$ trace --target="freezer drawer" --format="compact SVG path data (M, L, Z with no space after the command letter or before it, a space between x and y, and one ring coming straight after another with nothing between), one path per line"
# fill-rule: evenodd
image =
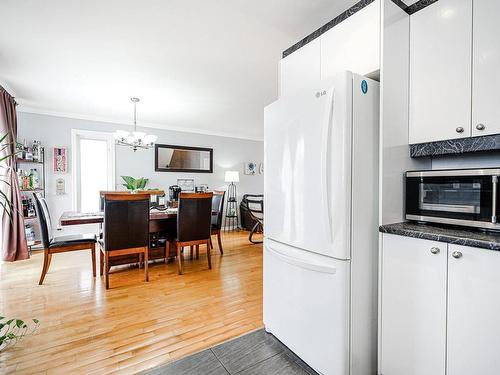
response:
M315 370L323 374L347 374L349 363L349 335L348 331L349 317L349 282L350 262L338 260L302 250L267 239L264 245L264 323L267 331L273 334Z

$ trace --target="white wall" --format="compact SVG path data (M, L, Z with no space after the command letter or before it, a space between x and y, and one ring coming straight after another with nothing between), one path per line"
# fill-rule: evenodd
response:
M154 172L154 149L133 151L128 147L116 146L116 177L117 189L125 189L120 186L121 180L120 175L129 175L135 177L145 177L150 179L148 187L161 188L168 192L168 186L176 184L177 178L195 178L195 184L208 184L210 189L218 189L225 188L224 175L225 170L238 170L240 174L240 181L237 185L238 196L248 193L254 193L258 194L263 192L263 175L259 174L251 176L243 174L244 162L253 161L259 163L263 161L263 142L233 138L146 128L140 129L157 135L159 143L190 146L209 147L214 149L214 173L192 173ZM112 132L118 129L131 130L133 126L26 113L18 113L18 140L26 139L30 142L35 139L40 141L45 148L46 187L47 199L55 227L62 212L73 210L72 204L73 194L71 160L69 160L69 173L62 175L55 175L52 171L52 150L53 146L67 147L71 158L71 129L79 129ZM55 180L60 177L64 178L66 186L66 195L58 197L55 193ZM72 232L81 228L65 228L65 232ZM85 226L90 230L90 226Z

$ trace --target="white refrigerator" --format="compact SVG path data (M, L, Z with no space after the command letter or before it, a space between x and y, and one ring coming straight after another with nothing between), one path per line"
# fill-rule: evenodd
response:
M265 109L264 151L265 178L264 189L266 202L264 231L264 322L266 330L274 335L317 372L327 375L367 375L376 373L377 287L378 243L378 190L379 86L378 82L345 71L331 80L280 98Z

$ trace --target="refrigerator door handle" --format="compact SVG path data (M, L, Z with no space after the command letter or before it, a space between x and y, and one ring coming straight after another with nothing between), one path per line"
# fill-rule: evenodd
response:
M295 258L287 255L275 249L268 245L266 247L272 255L281 260L289 264L302 268L317 272L332 274L336 274L336 268L331 266L323 265L315 263L307 262L301 259Z
M328 99L327 97L327 109L324 122L322 139L323 141L321 151L322 175L322 199L323 203L326 207L326 218L327 232L330 242L333 242L332 233L332 226L330 193L331 187L330 183L331 179L331 139L334 103L334 88L327 90Z

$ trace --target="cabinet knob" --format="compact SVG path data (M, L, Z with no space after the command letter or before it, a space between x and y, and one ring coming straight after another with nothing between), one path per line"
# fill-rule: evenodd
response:
M436 247L432 247L430 250L431 253L434 254L438 254L440 253L440 249Z
M480 123L476 125L476 129L481 131L485 129L485 125L481 123Z
M459 251L455 251L452 253L452 257L455 257L453 258L458 259L462 257L464 255Z
M457 127L456 130L457 133L463 133L464 132L464 128L462 127Z

